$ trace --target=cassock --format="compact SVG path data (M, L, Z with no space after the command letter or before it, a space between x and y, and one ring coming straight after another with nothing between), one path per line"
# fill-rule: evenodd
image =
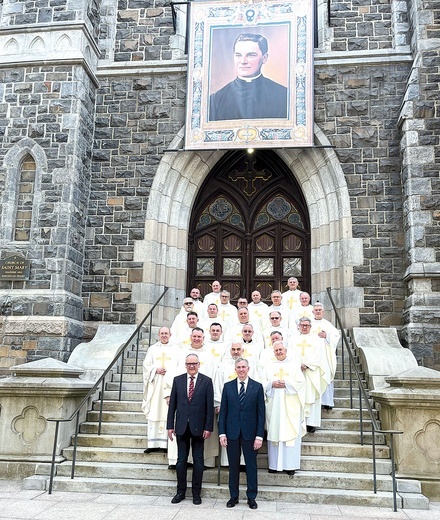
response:
M300 467L301 445L301 438L306 432L304 417L305 393L305 379L301 367L301 361L299 355L293 355L291 360L277 361L267 364L264 373L263 384L266 394L266 408L267 438L269 469L278 471L287 470L295 470ZM286 388L274 388L271 382L284 379Z
M288 118L287 93L287 88L261 75L256 78L246 80L237 78L210 96L208 121L244 119L279 118Z
M168 441L166 425L168 406L165 399L170 396L173 379L176 374L179 350L176 344L164 344L157 342L148 349L143 365L143 371L144 391L143 396L142 409L146 416L148 423L148 448L167 448ZM165 375L155 373L156 369L162 367L166 369Z
M300 334L291 339L291 343L292 349L295 349L300 356L302 364L308 367L304 372L306 384L305 397L305 410L306 424L310 426L317 427L321 426L321 397L330 381L326 379L327 369L325 340L309 333L307 334Z

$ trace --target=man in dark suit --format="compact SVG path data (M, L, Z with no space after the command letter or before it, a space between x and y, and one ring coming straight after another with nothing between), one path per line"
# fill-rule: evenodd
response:
M167 422L168 437L172 442L176 436L178 453L176 466L177 480L177 493L172 499L171 503L178 503L185 499L187 484L187 464L190 447L192 448L193 464L192 487L193 503L197 505L201 504L201 488L204 466L204 441L209 438L213 430L214 408L213 384L211 378L199 373L199 357L195 354L189 354L185 359L187 373L174 377L169 403Z
M234 363L238 378L225 384L223 389L218 423L220 443L223 447L226 447L229 461L229 483L230 499L227 503L228 508L234 507L238 503L239 491L240 453L242 449L246 465L247 493L247 503L251 509L257 509L256 497L258 488L257 473L257 457L258 449L262 446L265 422L265 405L263 388L261 384L248 377L249 365L247 360L240 358Z

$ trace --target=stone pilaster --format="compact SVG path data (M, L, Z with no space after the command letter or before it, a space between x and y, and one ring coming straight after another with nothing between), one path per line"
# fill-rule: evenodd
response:
M438 75L440 71L440 35L435 2L428 2L422 5L417 2L409 2L409 15L412 38L411 48L414 59L400 116L400 124L402 133L401 148L403 162L402 169L402 180L404 192L404 204L403 208L404 220L406 271L404 277L407 287L407 295L405 304L403 338L421 364L432 367L440 367L440 197L439 164L440 150L438 132L440 125L440 95L438 89Z

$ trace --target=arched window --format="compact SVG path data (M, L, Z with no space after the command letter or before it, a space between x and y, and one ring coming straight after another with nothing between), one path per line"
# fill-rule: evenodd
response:
M28 153L23 160L20 167L20 177L18 185L18 189L15 216L15 223L14 227L13 240L18 241L29 241L32 223L33 207L33 202L35 189L36 165L32 156Z
M3 175L5 180L4 188L0 193L1 210L0 239L3 243L16 242L28 242L32 241L38 219L38 212L41 200L41 177L47 169L47 159L44 151L33 139L25 138L15 144L7 153L1 166L0 171Z

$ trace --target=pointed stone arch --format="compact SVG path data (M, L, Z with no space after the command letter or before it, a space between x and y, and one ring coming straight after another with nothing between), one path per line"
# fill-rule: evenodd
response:
M363 304L363 289L353 287L353 266L363 264L362 239L353 239L349 194L342 168L329 142L319 127L315 124L315 140L320 147L308 149L281 149L278 153L301 186L308 206L311 225L311 276L315 299L327 303L326 287L332 287L338 307L341 311L345 326L353 326L359 323L359 309ZM188 227L192 208L197 192L206 177L225 151L206 151L167 152L159 165L150 193L145 226L145 239L135 243L135 260L144 263L143 281L133 287L133 299L138 305L139 316L143 315L160 293L164 285L170 287L159 318L160 323L173 320L176 308L185 296L187 269ZM183 128L171 144L170 149L181 150L183 141Z
M36 168L35 173L35 189L33 203L34 210L32 220L34 225L38 218L38 209L41 198L41 191L40 186L42 174L47 171L47 159L43 148L32 139L28 138L24 138L15 144L5 155L2 167L0 169L0 179L4 177L4 189L0 194L2 210L1 213L0 238L0 245L3 241L10 242L13 238L13 234L17 200L17 190L19 185L21 164L24 158L29 155L34 159Z

